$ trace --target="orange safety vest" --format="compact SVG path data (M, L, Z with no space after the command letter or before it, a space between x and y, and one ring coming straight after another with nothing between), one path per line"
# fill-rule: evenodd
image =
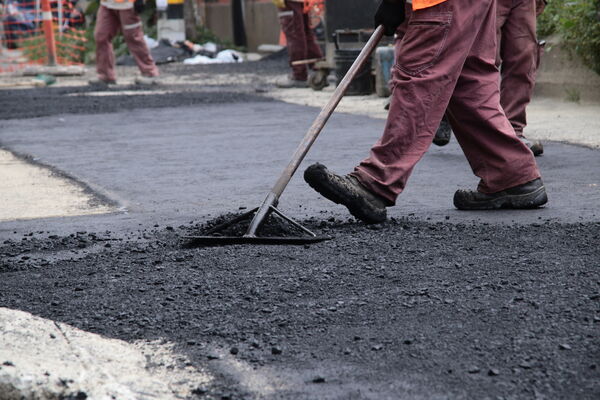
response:
M441 3L445 2L447 0L413 0L412 3L412 8L413 10L417 10L426 8L434 6Z

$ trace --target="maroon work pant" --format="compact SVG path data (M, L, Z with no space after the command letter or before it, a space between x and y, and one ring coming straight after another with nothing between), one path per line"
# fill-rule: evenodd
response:
M94 36L96 43L96 66L98 77L103 80L115 80L115 59L113 50L112 41L119 31L122 31L127 46L143 76L158 76L159 72L151 56L145 41L140 17L136 14L133 8L125 10L116 10L107 8L101 5L98 10Z
M497 64L500 68L501 74L501 98L500 102L511 124L519 136L523 136L523 130L526 125L526 108L532 97L539 54L536 33L536 0L497 0L497 35L498 45Z
M370 156L358 165L353 173L368 189L386 199L391 206L404 188L413 168L430 146L436 130L446 109L456 137L475 174L481 178L478 189L485 193L493 193L534 180L540 176L532 153L517 137L500 105L499 74L496 65L495 0L450 0L438 5L413 12L410 18L405 36L397 47L397 58L393 73L393 89L389 114L383 135L371 150Z
M304 3L287 0L285 0L286 8L279 10L279 17L281 26L286 38L290 64L292 71L292 78L296 80L307 80L308 68L311 64L292 65L293 61L307 60L322 57L322 52L316 41L315 35L313 31L310 27L308 15L303 12Z

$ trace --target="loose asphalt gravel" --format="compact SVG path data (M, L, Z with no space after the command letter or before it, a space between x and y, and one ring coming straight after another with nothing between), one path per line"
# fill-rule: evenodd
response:
M386 224L367 226L348 218L344 210L324 202L296 177L282 201L310 228L335 239L310 246L266 246L190 247L180 236L196 232L210 217L257 203L276 177L316 110L262 99L254 84L244 87L189 87L187 96L80 97L68 107L60 105L66 94L88 88L5 92L40 110L18 112L1 106L0 145L58 169L65 175L123 206L126 211L102 216L11 222L0 226L0 306L23 310L111 337L129 340L163 338L172 342L196 364L208 368L217 378L211 385L197 388L195 398L242 399L591 399L600 398L600 227L598 183L598 151L550 142L547 154L538 160L549 187L551 202L546 209L529 212L462 213L450 208L451 194L459 186L475 184L456 145L432 149L415 173L414 186ZM377 136L383 122L362 117L340 115L332 119L329 137L320 139L312 156L345 169L357 162ZM120 121L148 120L147 125L121 130ZM285 70L279 63L264 69L269 73ZM261 62L242 69L261 71ZM235 74L234 65L225 71L213 73ZM128 104L124 111L113 104Z

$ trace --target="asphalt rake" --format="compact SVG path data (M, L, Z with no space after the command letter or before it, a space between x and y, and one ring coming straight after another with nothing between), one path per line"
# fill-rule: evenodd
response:
M375 30L346 74L338 85L329 101L322 109L300 143L287 166L279 177L277 181L260 206L212 228L200 236L183 236L189 240L189 245L206 246L213 246L237 244L306 244L332 239L325 236L318 236L307 228L285 215L277 208L280 197L294 174L337 106L346 92L350 84L357 74L361 70L383 36L384 26L378 26ZM286 221L305 235L299 236L260 236L258 232L262 225L271 214ZM220 233L228 228L252 217L252 219L246 233L241 236L227 236Z

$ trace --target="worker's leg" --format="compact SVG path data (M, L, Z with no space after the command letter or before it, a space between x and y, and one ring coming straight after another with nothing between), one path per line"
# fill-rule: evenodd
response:
M526 125L526 108L532 97L535 79L537 55L536 21L535 10L535 0L499 0L500 7L503 3L513 4L509 14L500 28L501 42L499 49L499 60L501 64L501 98L500 102L517 135L522 136L523 130ZM509 8L505 5L504 10Z
M322 58L323 55L320 47L317 43L316 35L310 25L310 19L308 14L304 13L303 16L303 23L304 33L306 45L306 59L317 59ZM312 63L311 65L307 65L312 68Z
M501 62L501 54L500 56L502 45L504 44L503 39L503 28L512 11L514 0L497 0L496 23L496 38L497 42L496 51L497 49L496 58L496 65L499 69Z
M152 57L145 41L142 26L142 21L132 8L125 10L120 10L119 13L120 21L124 38L130 52L143 76L150 77L154 77L159 75L158 69Z
M299 81L306 81L307 77L307 68L306 64L298 65L292 65L292 62L307 59L307 44L304 26L304 22L303 3L286 0L286 8L279 11L281 27L286 37L290 65L292 69L292 79Z
M413 168L428 148L457 84L464 64L474 62L466 59L491 51L491 55L486 55L482 64L475 63L471 68L482 67L481 71L475 70L460 80L460 84L469 86L470 91L459 88L455 103L467 106L459 117L462 125L466 122L469 126L463 129L463 138L471 135L480 154L474 154L469 146L465 152L474 170L483 180L481 187L487 190L500 191L530 171L526 166L532 166L537 175L537 170L531 154L515 136L499 105L498 72L494 65L495 55L491 43L495 43L495 0L472 1L468 0L454 0L414 12L410 20L406 34L399 47L398 62L394 70L394 90L386 127L382 137L371 150L370 156L359 165L353 173L365 187L385 199L391 206L404 188ZM499 171L486 170L487 165L502 166ZM487 82L491 76L496 84L491 88ZM484 120L489 114L494 117L489 123ZM490 136L501 136L497 139L489 139ZM479 74L485 75L480 83ZM490 108L479 111L478 107ZM513 163L505 162L508 157Z
M120 23L117 11L109 9L101 5L98 10L96 24L94 33L94 37L96 44L96 67L98 78L104 81L112 81L116 80L115 69L115 59L113 50L112 41L120 29Z
M475 174L481 178L478 190L484 193L494 193L529 182L540 177L533 155L528 149L516 136L499 103L498 74L495 65L495 50L489 44L496 39L494 30L489 27L493 25L494 12L491 8L485 19L489 23L484 23L467 58L448 107L448 114L456 136Z
M394 38L394 56L396 60L399 53L399 46L405 35L408 28L408 22L412 14L412 5L409 3L405 3L405 19L403 23L399 25L396 31ZM393 79L389 79L391 80L387 83L390 85L390 90L392 90ZM392 67L390 73L390 78L393 74L394 64Z

